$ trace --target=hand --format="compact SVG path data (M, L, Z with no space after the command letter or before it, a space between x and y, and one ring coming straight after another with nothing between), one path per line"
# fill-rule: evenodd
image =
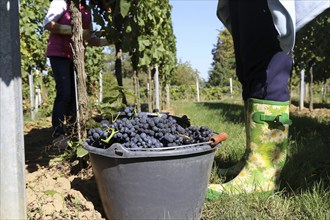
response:
M94 46L106 46L111 44L112 43L107 41L109 40L105 39L101 39L96 37L92 37L88 42L89 45Z
M109 6L106 7L106 12L109 13L113 12L112 11L111 7Z

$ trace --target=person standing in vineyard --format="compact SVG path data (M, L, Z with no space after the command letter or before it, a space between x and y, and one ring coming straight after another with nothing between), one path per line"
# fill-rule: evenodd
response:
M242 94L245 106L245 118L247 143L245 157L245 164L239 174L232 180L223 184L210 184L208 192L209 198L225 193L233 194L259 192L273 191L279 188L279 177L286 160L286 152L288 141L288 128L291 123L289 116L289 110L290 96L288 88L288 81L291 75L293 63L292 53L294 46L296 32L306 24L330 6L330 0L303 1L269 0L250 1L240 0L218 0L217 16L220 20L231 33L233 38L236 63L236 73L243 88Z
M69 6L71 0L52 0L44 22L44 26L50 33L46 55L49 59L56 84L56 97L54 102L52 116L53 138L53 144L61 149L66 148L69 138L67 134L68 127L72 127L76 122L76 100L73 63L72 37L71 16ZM91 13L85 1L81 0L80 3L80 9L82 16L83 38L86 44L93 46L102 46L109 45L109 42L105 39L99 39L92 34L92 20Z

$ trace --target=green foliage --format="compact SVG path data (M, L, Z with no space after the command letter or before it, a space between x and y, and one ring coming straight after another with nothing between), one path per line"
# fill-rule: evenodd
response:
M68 144L67 148L63 151L63 153L56 157L51 160L54 162L71 161L71 162L77 159L79 159L79 162L80 166L83 166L83 162L88 160L89 158L88 151L83 148L82 145L83 144L82 140L78 140L80 141L69 141Z
M229 78L233 78L234 84L238 84L237 78L235 72L236 65L235 60L234 49L232 37L228 30L225 29L219 32L217 44L215 46L212 51L213 59L211 72L210 70L209 75L209 79L207 83L208 86L222 86L226 84L229 80Z
M23 91L23 99L29 99L29 85L28 74L32 74L38 78L36 70L41 71L47 70L45 53L47 45L48 33L45 33L43 27L43 21L48 9L49 3L48 1L45 5L45 1L37 0L34 1L30 0L21 0L20 3L20 9L19 13L20 17L19 21L20 25L20 40L21 62L22 81L23 83L22 89ZM25 104L24 108L26 111L29 106ZM34 80L34 84L37 84L38 80Z
M41 75L41 83L40 85L42 97L43 102L39 109L39 110L38 114L44 116L50 116L52 112L53 104L56 94L55 87L55 80L54 80L52 75L49 71L47 75Z
M188 85L182 85L180 86L171 86L170 89L170 94L171 100L196 100L196 94L197 94L196 90L196 86Z
M295 73L299 74L300 70L303 69L309 70L312 64L314 65L313 69L314 75L314 81L324 81L329 78L330 70L330 46L329 48L330 40L330 18L329 20L330 13L330 9L328 9L297 33L296 45L294 50L295 64ZM310 80L308 76L310 74L306 74L308 82Z
M201 91L201 98L202 100L217 101L222 99L222 98L225 94L229 94L230 91L229 87L226 87L214 86L212 87L202 88Z
M124 78L131 78L133 75L133 69L131 59L131 55L130 57L129 53L122 53L121 61L122 65L121 64L122 70L122 74ZM113 74L115 73L115 58L116 60L115 52L115 48L112 46L110 46L109 49L105 55L104 66L105 64L105 71L110 73Z
M198 74L196 70L194 70L189 62L182 62L180 60L172 74L171 85L179 86L184 85L195 85L196 83L196 79L198 78Z
M168 1L159 0L155 1L139 1L138 8L138 17L139 34L138 39L139 45L138 49L139 53L139 66L153 66L158 65L161 78L165 81L169 81L170 75L176 63L176 50L175 37L173 33L172 23L171 18L171 6Z
M100 114L106 118L113 118L114 114L117 112L124 106L121 101L123 93L126 96L130 96L136 98L132 93L124 89L123 87L119 86L112 86L109 91L111 95L104 97L101 103L97 104L96 107L100 113Z
M170 89L170 94L171 100L175 101L184 100L194 101L198 99L196 98L197 94L196 86L192 85L182 84L184 85L176 86L171 86ZM220 87L222 86L213 86L211 87L200 87L200 100L205 101L217 101L222 100L224 96L229 96L230 94L230 87L228 86ZM237 88L233 88L233 96L239 97L241 93L241 90Z
M21 0L20 3L20 37L21 55L22 61L21 61L23 73L27 73L33 69L37 69L41 71L45 69L46 62L45 53L47 45L48 33L45 33L43 27L43 21L48 9L49 3L46 5L44 1L38 0L33 1L29 0Z
M81 146L77 147L76 152L77 157L79 158L83 158L87 156L88 155L88 151L86 150L80 145Z
M86 47L85 54L85 71L87 75L87 91L88 95L92 97L93 101L97 99L97 97L99 89L99 76L100 72L103 72L105 68L105 53L102 51L105 50L101 47Z
M162 80L168 81L176 62L176 44L172 26L171 15L171 7L169 4L168 0L142 1L114 0L110 2L113 12L110 14L104 10L103 2L92 1L91 4L93 9L95 21L101 28L100 32L110 40L123 49L123 52L128 52L132 58L133 68L134 69L158 65L160 74Z

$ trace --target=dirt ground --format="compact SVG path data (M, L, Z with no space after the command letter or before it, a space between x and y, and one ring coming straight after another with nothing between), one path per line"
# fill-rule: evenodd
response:
M26 169L26 191L28 219L38 220L57 219L75 219L98 220L105 219L103 208L98 194L97 187L93 174L92 168L89 162L81 163L77 160L68 162L61 160L62 153L52 145L51 140L52 128L51 130L50 118L45 121L30 123L25 123L24 129Z
M330 109L328 108L323 107L322 104L319 108L318 106L314 107L313 111L310 111L309 108L304 108L300 111L299 112L299 107L295 105L291 104L290 107L290 112L296 115L309 117L314 118L322 118L327 121L330 121ZM328 104L327 107L329 107Z
M25 150L26 168L26 188L28 219L38 220L57 219L94 219L92 220L106 219L99 196L91 165L89 162L81 163L77 160L68 162L58 159L62 153L51 144L51 132L52 134L50 118L32 122L25 122L24 127ZM290 109L291 113L314 118L320 116L330 119L330 108L317 108L311 113L307 108L302 111L298 111L298 107L291 105Z

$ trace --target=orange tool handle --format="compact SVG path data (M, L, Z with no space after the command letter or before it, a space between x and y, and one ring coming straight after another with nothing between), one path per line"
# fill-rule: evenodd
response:
M211 147L214 147L219 143L223 141L227 140L228 136L227 133L223 132L222 132L218 134L211 137L210 137L209 141L212 141L211 145L210 143Z

